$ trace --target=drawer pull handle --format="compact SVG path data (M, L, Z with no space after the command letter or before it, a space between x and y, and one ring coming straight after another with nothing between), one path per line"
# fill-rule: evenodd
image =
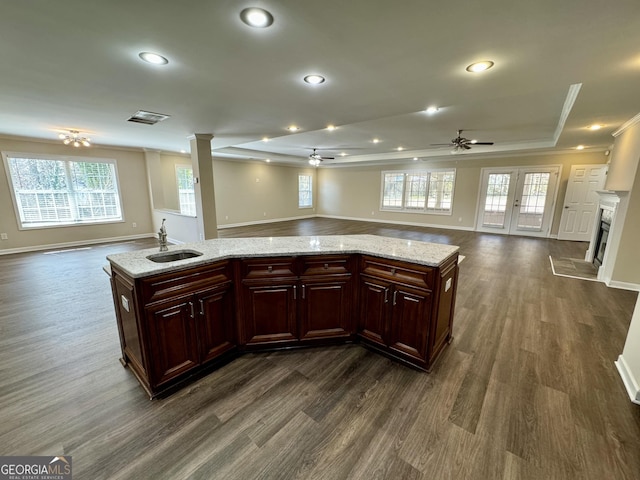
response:
M396 275L396 270L397 269L393 268L391 270L391 275L395 275L394 276Z
M388 288L385 288L384 291L384 302L385 304L388 303Z
M190 309L190 315L192 319L195 319L194 306L193 302L188 302Z
M325 262L324 267L325 270L329 268L328 264L326 263Z
M272 273L273 269L273 268L270 264L267 269L269 273Z
M395 290L393 296L393 305L395 306L396 304L397 290Z
M205 315L204 308L204 303L203 299L201 299L199 300L200 306L200 315L203 316Z
M297 287L295 286L293 286L293 297L295 301L297 298Z

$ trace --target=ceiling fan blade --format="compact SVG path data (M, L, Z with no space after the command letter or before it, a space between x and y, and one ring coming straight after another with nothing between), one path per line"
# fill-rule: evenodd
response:
M470 146L466 144L462 144L461 146L465 149L467 150L471 149L471 146Z
M320 158L323 160L333 160L336 158L334 157L324 157L324 156Z
M434 144L430 144L430 146L454 146L457 144L453 143L438 143Z
M493 142L475 142L474 145L492 145L495 143Z

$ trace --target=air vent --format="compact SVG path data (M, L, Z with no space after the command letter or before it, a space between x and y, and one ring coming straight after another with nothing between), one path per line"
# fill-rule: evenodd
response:
M153 125L170 117L169 115L162 114L144 111L137 111L134 115L129 118L128 121L136 123L140 123L149 125Z

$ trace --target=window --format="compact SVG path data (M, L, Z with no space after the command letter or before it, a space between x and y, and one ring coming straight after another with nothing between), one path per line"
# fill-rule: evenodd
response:
M180 165L176 165L176 174L178 190L180 213L184 215L192 216L196 216L195 192L192 167Z
M381 209L391 211L418 212L422 213L451 214L455 179L455 170L433 170L435 171L387 172L382 172L382 196Z
M52 157L44 158L36 155L6 154L5 163L10 180L15 205L21 228L36 228L54 226L122 221L121 206L118 190L115 162L111 160L83 159L76 157Z
M298 180L299 204L299 208L310 208L313 206L312 175L299 175Z

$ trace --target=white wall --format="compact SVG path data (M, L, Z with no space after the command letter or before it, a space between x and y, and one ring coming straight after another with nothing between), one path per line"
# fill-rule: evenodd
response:
M623 352L615 363L619 371L631 400L635 403L640 404L640 296L639 294L629 329Z

